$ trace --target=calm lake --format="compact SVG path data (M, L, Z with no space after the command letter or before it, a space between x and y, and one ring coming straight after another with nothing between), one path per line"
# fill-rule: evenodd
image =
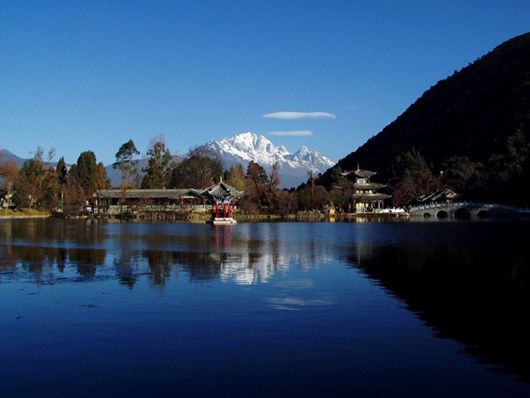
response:
M349 222L331 223L243 223L231 226L167 223L114 223L47 219L43 220L0 220L0 397L241 397L530 397L530 220Z

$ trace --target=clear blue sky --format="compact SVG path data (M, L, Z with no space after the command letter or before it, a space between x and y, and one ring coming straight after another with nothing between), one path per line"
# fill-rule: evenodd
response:
M170 152L184 154L193 146L248 131L263 135L294 152L304 144L337 161L353 151L395 119L427 89L514 36L530 31L530 0L470 1L398 0L378 1L336 0L184 1L96 1L46 1L2 0L0 4L0 148L9 150L21 157L30 157L39 145L46 152L52 148L69 163L75 162L82 151L93 150L99 162L110 164L121 144L132 138L141 152L145 153L152 138L163 134Z

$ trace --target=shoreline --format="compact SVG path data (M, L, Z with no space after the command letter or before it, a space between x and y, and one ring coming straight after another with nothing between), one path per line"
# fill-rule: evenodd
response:
M44 213L33 211L29 212L25 211L11 212L11 214L0 214L0 220L21 219L61 218L72 219L91 219L110 220L133 221L173 221L195 223L207 222L211 219L211 215L201 214L194 214L185 216L172 213L170 214L163 214L157 213L123 217L107 216L100 217L100 216L89 215L72 217L58 217L50 213ZM338 221L345 221L360 218L375 218L394 219L399 217L395 214L379 213L343 213L335 215L308 212L308 213L291 214L286 216L263 214L234 214L234 219L239 222L277 222L284 221L288 222L321 221L331 222Z
M117 220L115 219L130 220L142 220L146 221L153 220L172 220L196 222L211 220L211 215L206 213L178 214L174 212L169 213L155 212L149 214L145 213L139 214L132 216L129 214L124 217L88 215L69 217L59 217L51 213L34 211L25 209L15 212L11 210L6 214L0 211L0 219L44 218L98 219ZM370 217L393 218L398 217L394 214L380 213L342 213L334 215L314 212L302 212L295 214L290 214L286 216L265 214L249 214L235 213L233 218L239 221L283 221L328 220L342 220L361 217Z
M40 212L36 210L24 209L17 211L1 209L0 212L0 219L17 219L40 218L45 218L52 217L52 214L48 212Z

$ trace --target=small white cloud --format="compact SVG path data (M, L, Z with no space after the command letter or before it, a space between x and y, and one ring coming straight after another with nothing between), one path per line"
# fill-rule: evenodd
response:
M279 136L308 136L313 135L313 132L308 130L300 130L298 131L274 131L269 133L270 135Z
M277 112L266 114L262 116L263 118L284 119L293 119L314 118L328 118L333 119L337 117L331 113L323 112L285 112Z

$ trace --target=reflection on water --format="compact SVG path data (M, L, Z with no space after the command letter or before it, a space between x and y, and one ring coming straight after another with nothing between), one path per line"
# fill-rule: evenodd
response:
M264 224L257 228L255 224L240 225L232 234L232 226L188 225L184 224L100 224L82 221L46 220L11 221L0 223L0 235L5 242L0 248L0 284L11 280L34 280L36 284L46 284L63 283L69 280L84 281L107 279L117 279L120 284L133 288L139 276L147 275L153 286L164 286L172 274L184 274L193 282L217 279L244 284L265 283L277 272L288 269L292 265L308 268L317 263L327 263L331 258L325 247L299 237L295 241L284 233L278 224Z
M435 330L437 337L453 339L462 344L462 352L493 365L492 369L517 373L526 381L530 381L530 366L528 362L530 355L530 328L527 317L530 312L530 267L528 223L515 223L451 224L442 229L436 223L420 229L405 228L399 240L381 245L376 241L369 245L358 245L348 257L348 262L407 305L408 309L418 315L427 325Z
M2 332L15 347L2 346L2 356L13 361L9 379L23 376L30 365L34 374L41 374L40 362L66 363L60 370L87 388L86 380L69 369L86 365L95 379L149 380L160 396L178 385L220 396L234 396L233 384L242 395L325 396L371 395L426 396L497 396L502 391L511 396L525 396L530 390L530 385L482 375L482 367L515 375L525 382L530 381L530 328L525 322L530 309L530 223L524 221L502 222L440 222L266 223L225 226L159 223L114 223L61 220L0 220L0 291L4 299ZM94 357L82 350L87 339L95 349ZM141 386L131 383L127 395L135 395ZM41 384L58 382L49 372ZM29 297L40 294L43 300L27 301ZM43 338L33 333L36 327L44 331ZM461 362L472 357L474 368ZM87 389L86 396L97 395L99 391ZM20 391L18 384L8 391Z

